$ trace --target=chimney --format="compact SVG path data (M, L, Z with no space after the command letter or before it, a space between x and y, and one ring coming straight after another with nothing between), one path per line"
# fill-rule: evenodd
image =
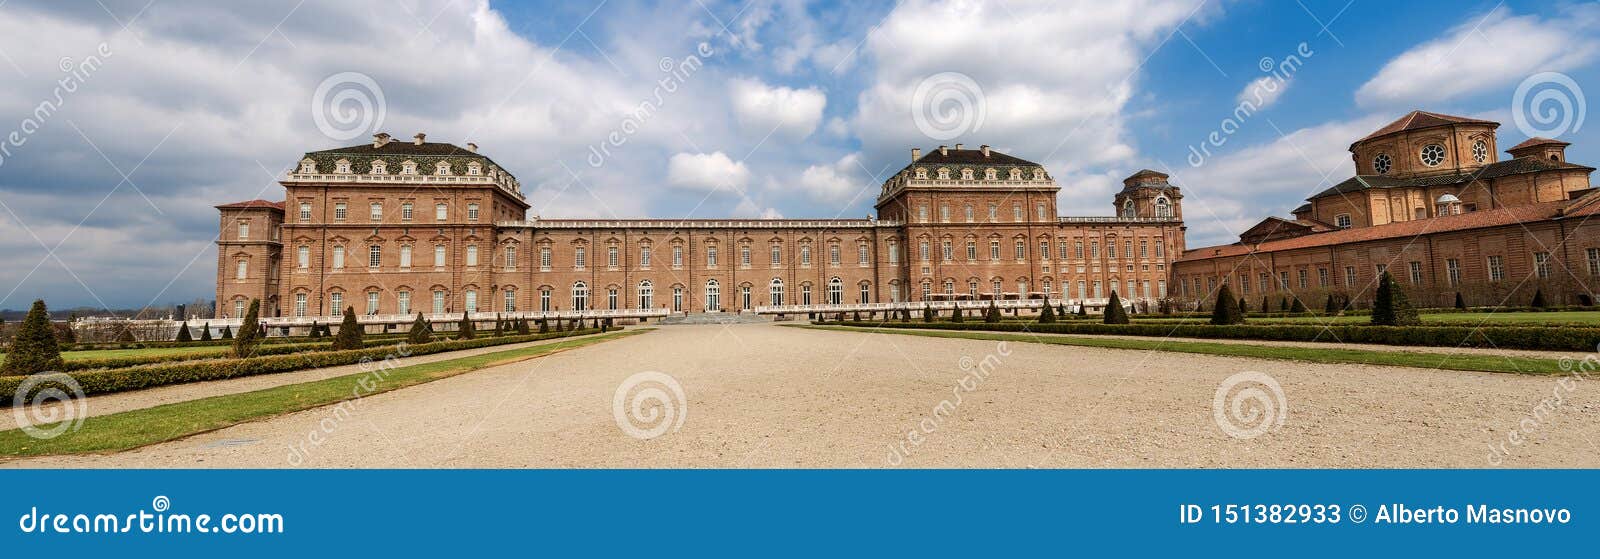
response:
M921 158L921 152L920 148L911 148L912 160L913 163Z
M474 143L467 143L467 148L470 152L477 153L478 149L478 145Z
M981 145L980 150L984 158L990 157L990 145Z
M956 144L955 145L955 149L959 151L963 149L963 144L959 143L958 143Z
M391 137L389 134L381 132L373 135L373 147L379 149L391 141Z
M948 156L948 150L947 146L943 145L940 145L938 149L940 150L941 156Z
M418 132L414 137L414 144L419 146L424 144L426 135L422 132Z

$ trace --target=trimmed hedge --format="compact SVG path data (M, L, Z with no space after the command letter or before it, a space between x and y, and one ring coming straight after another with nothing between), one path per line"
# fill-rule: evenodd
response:
M385 359L393 353L393 348L388 346L363 349L238 358L201 360L115 369L92 370L71 375L86 395L102 394L186 383L354 364ZM599 333L592 330L537 335L443 341L409 347L410 357L444 352ZM27 376L0 377L0 402L14 402L17 388ZM53 383L42 383L41 389Z
M863 327L1046 333L1051 334L1124 335L1135 336L1374 344L1404 346L1460 347L1568 351L1595 351L1600 342L1600 328L1561 328L1505 326L1483 327L1459 326L1415 326L1405 327L1358 325L1333 325L1327 326L1287 324L1256 325L1162 324L1139 323L1118 325L1076 322L1048 324L1026 323L971 324L937 323L907 324L866 322L834 322L829 324Z

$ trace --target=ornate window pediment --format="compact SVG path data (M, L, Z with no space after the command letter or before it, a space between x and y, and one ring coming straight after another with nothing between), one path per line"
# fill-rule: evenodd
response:
M349 160L345 159L340 159L335 162L335 173L340 174L351 174L351 164Z
M479 176L483 174L483 171L481 163L475 161L473 162L469 162L467 166L467 175L472 176Z
M413 161L407 160L402 162L401 175L417 175L417 164Z
M435 176L449 176L453 175L450 163L441 161L435 165Z
M369 174L374 175L381 175L388 174L387 163L383 160L379 159L371 162Z
M299 168L299 173L306 174L312 174L316 173L316 165L314 161L309 158L307 158L300 161Z
M1018 168L1011 168L1009 175L1010 180L1022 180L1022 170Z

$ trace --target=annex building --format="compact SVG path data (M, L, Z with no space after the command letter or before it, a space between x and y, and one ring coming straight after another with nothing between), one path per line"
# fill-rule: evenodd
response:
M1600 270L1600 221L1590 221L1600 209L1600 192L1590 186L1589 175L1595 168L1569 162L1565 154L1566 142L1536 137L1505 150L1510 158L1499 157L1495 122L1415 110L1349 145L1355 175L1310 197L1287 218L1269 217L1242 233L1237 243L1191 249L1173 264L1172 274L1179 296L1193 302L1210 302L1220 285L1227 284L1254 308L1259 298L1276 307L1296 297L1316 309L1330 293L1346 296L1358 305L1371 300L1379 276L1387 270L1418 305L1451 306L1458 291L1469 305L1527 305L1536 290L1542 290L1551 304L1592 304Z
M283 181L284 201L256 200L220 205L216 318L241 317L250 299L261 299L265 317L328 317L350 306L363 315L547 312L632 309L693 313L832 304L978 300L1068 299L1102 306L1113 290L1126 300L1148 303L1168 296L1170 265L1184 250L1181 193L1162 173L1145 170L1128 177L1105 217L1060 217L1057 206L1058 185L1041 165L982 146L911 150L911 162L883 183L874 217L859 219L633 219L587 220L527 218L528 204L514 175L471 145L428 142L422 133L405 142L378 133L371 143L307 153Z

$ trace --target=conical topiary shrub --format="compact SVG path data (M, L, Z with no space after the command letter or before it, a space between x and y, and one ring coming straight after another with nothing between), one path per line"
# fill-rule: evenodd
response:
M359 349L363 347L363 329L359 324L352 307L346 307L339 331L335 334L331 349L336 350L344 350Z
M962 308L957 304L951 315L951 322L955 322L957 323L964 322L964 316Z
M1238 300L1238 309L1242 316L1243 314L1248 312L1247 302L1245 298L1241 297Z
M181 323L176 335L175 341L181 343L191 342L193 339L186 322L187 321Z
M936 318L936 314L931 307L931 305L925 305L923 312L923 321L927 323L931 323L935 321Z
M1087 318L1087 306L1084 302L1080 301L1078 307L1076 315L1081 318Z
M1056 317L1051 305L1046 301L1038 318L1038 323L1045 324L1056 323Z
M221 333L221 339L234 339L233 333L230 325L225 325Z
M1305 313L1309 311L1307 309L1299 298L1295 297L1292 302L1290 309L1290 313Z
M1544 309L1548 307L1547 303L1541 289L1537 289L1531 300L1529 306L1536 309Z
M1370 324L1377 325L1400 326L1417 325L1421 323L1417 311L1410 305L1407 297L1403 291L1394 281L1386 270L1380 278Z
M264 336L258 327L259 321L260 303L259 299L252 299L248 306L246 314L242 321L240 330L233 343L234 352L237 357L253 357ZM225 329L224 338L230 333Z
M431 326L426 320L421 312L418 312L407 333L407 343L413 345L427 344L433 342L433 335L431 330Z
M527 335L530 333L530 329L527 318L517 320L516 333L519 335Z
M9 349L4 356L4 362L0 369L7 375L25 375L51 371L61 368L63 362L56 336L51 325L45 303L41 300L36 300L16 332Z
M1103 316L1103 323L1108 324L1129 324L1130 321L1125 309L1122 306L1117 292L1112 289L1108 303Z
M549 325L547 319L541 318L537 320L538 326L538 333L543 334L549 332Z
M137 341L134 335L131 325L125 325L121 328L116 341L123 343L133 343ZM52 336L54 335L52 331Z
M987 323L999 323L1001 320L1001 315L996 303L991 299L991 304L988 309L983 320Z
M1467 307L1462 293L1458 291L1455 294L1454 308L1459 309L1466 309Z
M212 341L213 337L212 337L208 322L202 324L202 331L200 337L200 341Z
M1210 325L1229 325L1240 324L1244 322L1244 314L1235 300L1228 284L1224 283L1218 291L1216 303L1211 316Z
M470 319L468 313L464 312L461 320L459 324L458 339L466 340L475 338L475 330L473 322Z

